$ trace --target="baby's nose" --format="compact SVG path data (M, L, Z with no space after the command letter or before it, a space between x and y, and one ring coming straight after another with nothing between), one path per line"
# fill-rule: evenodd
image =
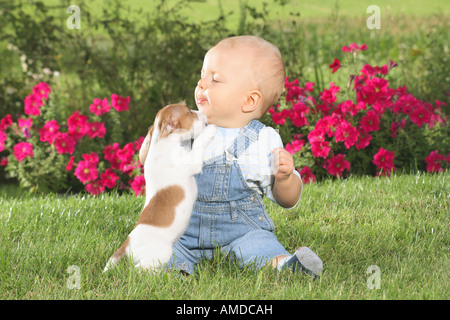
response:
M197 86L202 89L204 89L204 84L205 86L204 81L202 77L197 83Z

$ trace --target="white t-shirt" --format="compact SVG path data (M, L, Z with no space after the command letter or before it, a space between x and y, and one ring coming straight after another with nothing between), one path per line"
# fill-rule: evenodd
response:
M260 130L258 140L251 143L247 149L241 154L237 160L245 180L248 186L262 195L264 195L272 201L277 203L272 192L272 187L274 182L273 167L272 163L273 159L272 150L279 147L283 148L283 144L281 138L275 129L266 126ZM218 127L217 133L207 147L204 154L204 161L222 155L231 145L239 133L240 128L226 128ZM294 173L301 179L296 169Z

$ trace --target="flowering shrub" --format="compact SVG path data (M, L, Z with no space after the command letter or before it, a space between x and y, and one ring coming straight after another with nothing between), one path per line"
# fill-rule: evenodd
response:
M298 78L291 82L286 77L284 94L278 104L269 109L268 123L279 128L287 149L294 157L295 163L305 183L316 181L316 176L324 177L328 176L343 177L352 174L369 174L389 176L392 171L407 170L414 166L425 169L422 163L426 163L426 170L430 172L444 171L450 160L450 148L448 120L441 108L447 104L436 100L435 105L421 101L408 92L406 86L394 89L389 86L387 75L397 64L391 61L381 67L364 64L358 74L351 74L345 91L331 81L330 87L315 95L313 83L307 82L301 87ZM369 48L364 44L360 46L353 43L342 48L347 63L343 64L336 58L330 65L332 75L345 66L356 68L358 53Z
M33 87L33 92L24 99L24 113L14 122L11 115L7 115L0 120L0 165L4 166L11 177L17 177L22 186L30 188L35 191L62 191L70 187L75 190L84 189L90 193L96 195L101 193L107 189L133 189L136 195L142 194L145 184L142 174L144 170L138 160L138 152L144 137L120 147L119 143L113 140L121 126L118 113L129 111L130 97L125 98L112 93L110 103L107 98L101 100L96 98L85 115L82 111L75 111L65 119L57 119L56 107L51 100L51 88L47 83L42 82Z
M270 108L267 120L270 124L279 128L287 150L294 156L295 164L306 184L327 176L344 177L353 174L363 174L388 176L394 171L417 169L438 172L446 170L450 159L450 129L442 109L447 104L436 100L434 105L420 100L408 93L406 87L391 88L387 74L398 65L392 61L380 67L366 64L356 72L358 52L368 50L366 45L351 44L342 48L347 61L343 63L337 58L330 65L332 75L346 67L354 67L345 90L333 82L321 92L314 91L315 83L307 82L301 87L298 79L285 81L285 92L279 104ZM121 126L119 112L128 112L130 99L112 93L110 100L95 98L87 110L76 111L63 117L53 98L50 86L43 81L33 88L33 92L24 99L24 114L18 115L15 122L10 114L0 119L0 166L4 166L11 177L17 177L22 186L38 191L85 190L92 194L99 194L113 188L134 190L136 195L142 194L145 184L143 169L138 160L138 152L144 137L140 137L137 141L121 144Z

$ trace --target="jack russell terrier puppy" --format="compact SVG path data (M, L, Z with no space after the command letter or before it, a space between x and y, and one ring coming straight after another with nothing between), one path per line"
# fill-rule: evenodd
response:
M202 166L203 151L218 129L213 125L206 126L206 116L198 111L191 111L184 103L167 105L157 113L154 124L150 129L141 147L139 155L140 161L144 166L144 175L146 183L146 199L144 208L135 227L122 245L109 260L103 272L105 272L119 262L124 255L131 258L136 267L141 269L154 270L168 262L172 254L172 248L184 232L188 224L197 194L197 187L194 175L201 172ZM194 139L191 150L187 150L190 145L191 139Z

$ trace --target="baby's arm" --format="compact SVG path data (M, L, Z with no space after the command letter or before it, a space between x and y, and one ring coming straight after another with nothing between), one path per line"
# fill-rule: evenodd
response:
M283 148L277 148L272 151L274 158L274 175L275 181L272 190L273 195L278 204L285 208L291 208L296 205L301 195L302 189L302 184L301 180L297 175L293 173L294 169L294 161L292 155Z

